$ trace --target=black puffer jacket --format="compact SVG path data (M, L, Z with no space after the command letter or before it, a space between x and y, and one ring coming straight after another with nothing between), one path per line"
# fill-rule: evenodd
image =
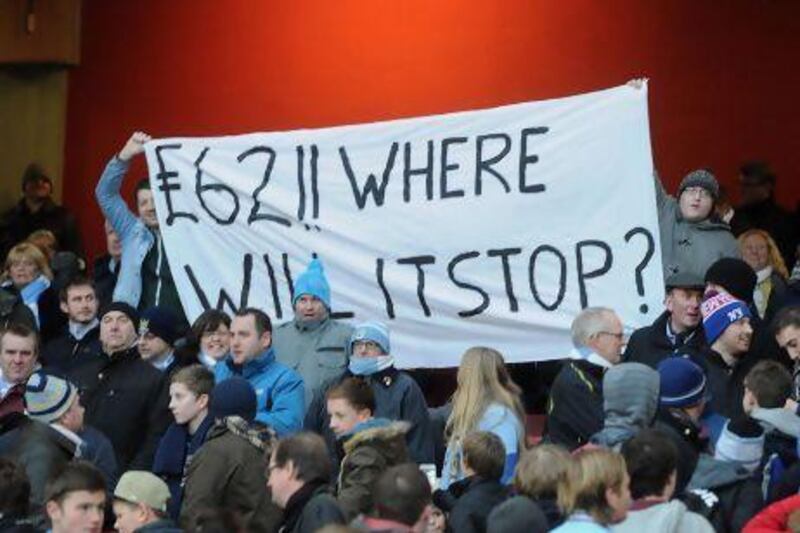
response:
M699 356L702 352L706 345L702 327L697 327L694 331L676 337L680 339L674 346L667 335L667 324L670 317L670 312L664 312L650 325L634 331L630 338L623 356L623 362L639 362L647 365L655 369L661 361L671 356L680 355Z
M584 360L568 360L555 379L551 391L548 409L546 438L550 442L564 446L571 451L587 443L590 437L602 429L604 420L602 385L604 368Z

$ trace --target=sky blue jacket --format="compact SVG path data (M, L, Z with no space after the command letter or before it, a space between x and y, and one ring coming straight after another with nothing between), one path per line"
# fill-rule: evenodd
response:
M238 368L234 364L230 354L214 367L216 383L218 383L237 374L248 381L256 391L257 407L256 419L272 427L280 437L299 431L302 427L305 409L304 388L303 379L298 373L275 360L274 350L270 347L259 355Z

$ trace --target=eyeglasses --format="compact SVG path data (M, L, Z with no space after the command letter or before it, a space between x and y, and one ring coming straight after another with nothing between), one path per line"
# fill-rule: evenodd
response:
M614 337L619 341L623 341L625 338L625 334L621 332L619 333L612 332L608 331L600 331L597 335L601 334L608 335Z
M379 344L373 341L355 341L353 344L354 351L356 349L363 349L367 351L378 351L382 349Z
M684 193L691 195L696 195L702 198L711 198L711 193L706 189L702 187L689 187L684 190Z

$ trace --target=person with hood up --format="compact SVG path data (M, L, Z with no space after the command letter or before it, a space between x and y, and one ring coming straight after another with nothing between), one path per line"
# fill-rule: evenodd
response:
M256 422L256 393L248 381L239 377L232 377L214 386L211 396L210 413L215 422L208 431L205 442L194 456L187 470L180 520L182 526L189 527L203 511L210 508L226 508L235 510L241 517L248 530L262 532L276 531L280 518L280 510L272 502L267 490L267 482L264 466L264 458L270 454L276 438L275 430Z
M630 489L633 502L626 518L623 522L613 525L611 529L612 533L638 533L643 530L653 533L713 533L714 529L702 515L689 511L683 502L673 499L676 483L678 454L675 445L658 430L646 429L623 444L621 452L624 458L630 479Z
M409 452L414 461L421 464L434 462L434 438L424 395L414 379L406 373L396 368L394 358L391 354L390 332L386 324L378 321L369 321L358 324L355 328L350 343L351 356L348 369L340 378L335 379L324 387L325 392L348 377L360 376L370 385L375 396L376 404L375 417L393 420L405 420L411 424L407 437ZM324 394L318 394L311 404L305 418L305 429L316 432L324 436L331 450L335 449L335 436L330 429Z
M679 272L691 272L702 277L711 264L723 257L739 257L738 245L727 224L717 218L713 208L715 202L719 196L719 185L714 175L709 170L699 169L691 172L684 177L679 186L677 199L667 194L657 173L654 173L661 243L664 278Z
M379 476L388 468L408 461L408 452L405 437L409 424L405 422L396 422L374 417L375 407L375 398L371 388L362 378L347 378L327 393L327 407L330 418L330 426L337 438L340 462L340 470L337 488L337 499L346 517L351 519L362 513L369 512L373 504L372 488Z
M617 450L626 442L641 430L650 426L654 419L658 408L660 378L658 372L641 363L623 363L608 370L603 378L604 402L604 425L601 431L592 436L590 443Z
M331 317L331 293L321 259L314 258L305 272L299 276L294 285L294 295L293 299L294 319L282 324L275 329L274 344L277 360L302 375L305 387L305 407L308 407L315 395L320 394L324 395L323 387L325 383L343 374L348 365L349 352L348 348L353 328Z

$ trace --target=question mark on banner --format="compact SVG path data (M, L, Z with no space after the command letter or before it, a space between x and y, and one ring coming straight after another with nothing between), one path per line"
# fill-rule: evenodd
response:
M646 229L642 227L635 227L626 233L624 237L627 243L636 235L642 235L646 238L647 244L647 249L644 256L635 269L635 277L637 292L639 296L644 297L645 293L642 272L648 265L654 254L655 246L655 242L651 233ZM649 309L647 303L642 303L639 308L641 313L646 314Z

